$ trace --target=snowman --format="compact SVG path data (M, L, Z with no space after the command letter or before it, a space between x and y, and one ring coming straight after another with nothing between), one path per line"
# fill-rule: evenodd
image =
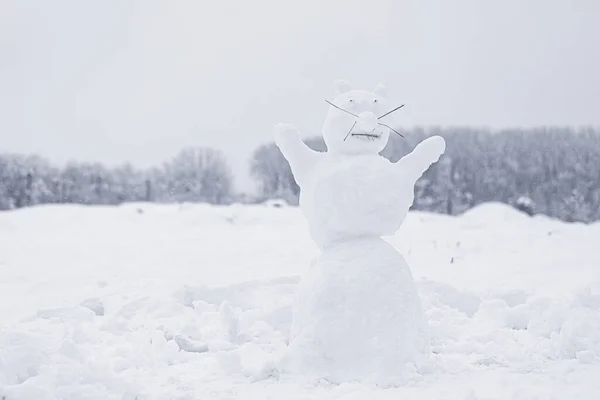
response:
M401 377L410 366L418 367L428 358L430 338L428 327L414 280L409 267L402 255L382 237L394 234L402 224L414 199L414 185L426 170L439 159L445 149L444 139L438 136L430 137L419 144L411 153L394 163L379 155L388 142L391 128L386 124L386 117L392 108L381 83L373 91L353 90L346 82L336 81L336 93L321 130L328 152L315 152L303 143L296 128L288 124L278 124L274 131L276 143L287 160L300 190L300 207L307 220L311 236L321 251L299 283L294 306L290 342L283 360L285 369L336 381L393 379Z

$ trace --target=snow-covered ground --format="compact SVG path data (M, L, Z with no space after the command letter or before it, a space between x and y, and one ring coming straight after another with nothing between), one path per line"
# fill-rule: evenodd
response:
M406 375L398 386L380 387L354 381L337 385L307 377L283 375L269 367L286 345L291 319L291 303L299 278L318 252L307 233L307 225L298 209L257 206L230 206L131 204L119 207L49 206L0 213L0 400L278 399L599 399L600 388L600 225L566 224L543 217L530 218L498 203L479 206L459 218L412 212L399 233L389 240L404 254L416 278L432 331L432 365Z

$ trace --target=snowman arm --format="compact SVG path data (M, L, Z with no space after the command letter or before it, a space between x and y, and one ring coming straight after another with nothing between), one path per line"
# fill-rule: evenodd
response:
M305 175L307 170L314 164L321 153L314 151L302 141L297 130L293 125L287 124L277 124L274 130L275 142L290 165L294 177L298 183Z
M440 136L432 136L419 143L413 151L402 158L396 163L398 169L412 177L415 181L419 179L430 166L439 160L439 159L446 149L445 140Z

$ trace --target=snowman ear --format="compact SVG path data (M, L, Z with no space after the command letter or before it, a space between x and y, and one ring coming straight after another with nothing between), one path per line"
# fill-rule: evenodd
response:
M373 91L373 93L380 96L385 97L387 96L387 91L386 87L382 83L378 83Z
M337 95L340 95L349 91L353 89L352 88L351 86L347 81L343 80L336 80L334 83L334 88Z

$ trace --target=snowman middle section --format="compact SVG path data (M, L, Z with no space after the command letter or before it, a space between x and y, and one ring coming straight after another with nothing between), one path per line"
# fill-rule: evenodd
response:
M429 347L428 330L415 283L409 267L401 254L380 236L396 233L404 219L413 200L412 189L415 182L403 182L403 176L389 161L378 155L345 156L328 154L314 167L301 188L300 205L308 221L311 235L323 252L305 274L298 288L290 341L290 360L294 369L327 377L334 380L363 379L368 376L399 376L406 362L418 364Z
M413 201L414 183L409 181L390 161L378 155L355 155L327 154L312 168L300 191L300 207L308 222L311 236L321 250L343 241L365 237L377 237L394 234L401 226Z

